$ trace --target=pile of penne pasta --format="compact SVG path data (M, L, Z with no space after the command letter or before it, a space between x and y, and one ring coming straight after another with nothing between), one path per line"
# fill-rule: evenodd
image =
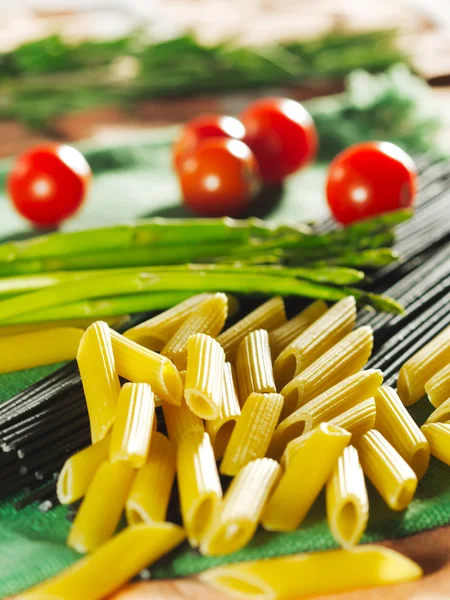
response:
M204 579L242 597L287 598L286 589L296 595L386 583L420 577L420 568L407 559L379 546L353 550L365 531L370 510L365 481L367 476L391 510L401 511L412 501L418 482L427 469L431 453L450 465L450 422L450 353L450 327L414 356L400 370L397 391L383 384L382 372L372 369L363 370L372 352L373 338L370 326L355 328L356 312L355 299L350 295L329 308L322 300L313 303L295 317L287 321L283 299L274 297L223 332L232 299L223 293L198 295L120 335L103 322L91 324L80 341L77 357L90 419L92 445L71 457L62 470L57 485L58 498L64 505L83 499L66 541L72 549L90 554L66 572L28 592L24 597L101 598L186 539L205 556L227 555L242 548L252 539L259 524L268 531L291 532L301 525L322 489L326 489L326 511L330 530L343 551L235 565L208 571ZM436 408L421 431L405 408L427 393ZM176 475L183 528L165 521ZM334 570L334 584L330 577L307 581L310 571ZM165 431L157 431L156 406L162 406ZM128 526L113 538L124 512ZM220 475L233 477L224 495Z

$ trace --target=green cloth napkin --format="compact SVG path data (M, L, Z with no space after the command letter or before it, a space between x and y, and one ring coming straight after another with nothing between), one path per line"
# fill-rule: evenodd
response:
M80 214L71 222L65 225L65 229L112 224L146 214L177 216L185 214L179 208L177 184L170 170L169 143L171 137L164 134L156 137L139 135L134 141L114 147L91 146L84 150L97 174L89 200ZM0 596L4 597L17 592L57 573L77 560L79 555L64 545L70 525L66 507L59 507L45 514L40 513L35 504L17 512L12 505L15 497L0 503ZM190 575L210 567L231 562L335 547L324 517L324 503L321 497L300 530L290 533L268 533L260 530L249 546L234 555L218 558L201 557L198 552L185 545L152 567L152 576L156 578ZM371 517L369 527L363 541L367 542L414 533L450 522L450 469L433 459L429 470L419 485L416 497L406 511L396 514L388 510L375 492L371 490ZM270 216L279 219L310 220L324 215L323 188L325 173L324 167L316 166L290 180L279 204L270 211ZM54 370L54 365L0 376L0 403ZM27 234L27 227L13 211L6 199L0 197L0 237ZM414 416L421 425L432 408L425 400L413 407ZM6 170L0 168L0 186ZM270 207L264 206L262 212L269 214Z

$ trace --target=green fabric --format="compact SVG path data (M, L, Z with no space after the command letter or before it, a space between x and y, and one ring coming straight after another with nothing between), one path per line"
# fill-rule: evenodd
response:
M84 210L66 228L92 226L115 223L144 214L180 215L176 182L169 168L170 162L167 140L140 136L134 143L113 148L93 147L86 149L86 155L97 172L92 192ZM56 573L76 560L78 555L64 545L69 526L66 507L61 507L42 515L34 504L18 512L13 508L11 499L0 503L0 598L15 593ZM260 530L248 547L232 556L220 558L205 558L185 545L152 568L152 575L156 578L189 575L209 567L229 562L335 547L324 517L323 497L299 530L292 533L274 535ZM371 520L364 542L385 538L402 536L450 522L450 480L448 467L432 459L429 471L419 485L416 498L404 513L396 514L387 509L372 489ZM270 213L271 217L310 220L324 214L323 195L324 168L316 166L290 181L280 204ZM57 368L53 366L0 376L0 403ZM13 212L8 202L0 197L0 237L27 234L26 226ZM424 401L414 406L412 411L418 423L423 423L431 407ZM0 166L0 186L3 171Z

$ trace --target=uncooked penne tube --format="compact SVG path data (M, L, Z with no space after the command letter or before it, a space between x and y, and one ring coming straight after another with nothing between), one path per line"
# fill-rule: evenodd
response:
M317 300L311 304L297 315L276 329L270 332L269 336L272 358L274 361L283 350L315 321L327 311L328 307L322 300Z
M286 322L286 318L284 302L282 298L278 296L272 298L247 315L242 319L220 334L217 339L225 351L227 361L234 363L239 345L245 336L252 331L259 329L264 329L270 332Z
M354 325L356 318L356 304L353 296L348 296L338 302L314 322L282 351L274 363L274 370L275 380L279 389L283 388L290 381L310 365L350 332Z
M415 493L417 485L417 476L408 464L402 457L384 437L378 430L372 429L366 433L356 442L356 446L364 473L370 480L376 488L386 503L392 510L401 511L410 503Z
M263 510L269 496L281 473L281 468L277 462L267 458L254 460L246 465L233 480L224 497L222 505L201 544L201 553L205 555L217 556L230 554L244 547L253 537L259 522Z
M203 539L205 534L209 527L222 496L222 491L214 455L208 433L194 432L183 437L178 447L177 454L177 471L178 485L183 522L189 542L193 547L197 547Z
M242 409L241 415L238 419L227 446L220 467L220 472L226 475L235 476L249 462L255 459L264 457L266 453L280 414L283 402L282 396L278 394L263 394L253 393L248 398Z
M288 443L295 438L310 431L320 423L330 420L364 400L373 396L376 390L382 383L383 378L381 371L372 369L357 373L345 379L307 403L281 422L275 430L269 449L268 456L277 460L281 457Z
M89 552L100 546L114 534L119 523L132 482L135 472L130 466L122 462L112 463L105 461L97 470L88 489L71 527L67 541L67 545L79 552Z
M151 318L146 321L127 330L124 335L131 340L153 351L160 352L165 345L195 308L211 295L207 293L203 293L191 297L175 306Z
M74 359L76 357L79 344L84 333L84 329L65 327L61 327L0 337L0 373L12 372Z
M118 398L116 418L111 437L109 456L111 462L124 461L133 468L137 469L143 466L147 459L153 427L155 408L154 395L149 385L144 383L126 383L122 388Z
M239 394L243 404L251 393L276 393L276 388L273 373L271 354L269 343L269 336L266 330L259 329L251 332L242 340L237 353L236 366L237 376L238 380Z
M98 468L109 456L110 437L109 435L101 440L83 449L67 459L59 475L56 488L58 500L62 504L69 504L78 500L84 496Z
M188 343L188 359L184 395L187 404L193 413L202 418L209 420L217 418L220 414L223 392L223 378L225 359L225 354L219 343L210 336L203 334L197 334L190 337Z
M204 432L205 428L203 419L193 413L187 405L185 400L182 398L181 406L175 406L164 403L162 407L165 422L169 438L173 442L176 447L183 437L189 433L196 431Z
M300 554L250 562L244 562L210 569L200 574L201 580L215 587L225 594L244 600L292 600L297 598L350 591L417 580L422 576L422 570L415 562L387 547L366 545L352 550L335 550Z
M425 389L427 395L431 403L434 407L438 407L450 398L450 357L449 359L449 363L426 382Z
M183 529L171 523L156 523L154 524L141 524L126 528L120 533L91 554L83 558L53 578L21 594L18 598L30 600L42 600L47 597L56 599L73 600L101 600L119 588L141 571L178 546L185 538Z
M344 548L348 548L357 544L361 538L366 528L369 514L369 505L363 470L360 464L357 450L352 446L346 446L326 486L326 501L327 519L330 530L336 541Z
M228 300L226 295L222 293L216 293L205 299L197 306L192 311L178 329L169 340L160 353L169 358L179 370L185 370L187 366L187 347L190 336L199 333L206 334L214 338L218 335L223 328L227 317L228 304Z
M179 372L170 360L128 339L116 332L111 330L111 338L117 372L121 376L132 382L139 383L148 383L156 395L163 400L174 405L180 405L183 392L183 385Z
M352 434L352 440L356 439L375 426L376 412L376 404L374 398L369 398L363 401L332 419L329 420L329 423L347 430Z
M424 475L428 467L430 455L429 445L425 437L401 401L394 389L388 386L382 386L375 392L376 412L375 427L399 453L411 467L419 479Z
M373 347L373 336L371 327L361 327L351 332L321 356L285 386L281 391L285 401L282 412L281 417L283 419L312 399L344 379L360 371L368 361Z
M230 363L226 362L224 366L224 378L222 402L219 416L213 420L206 421L206 429L210 437L217 461L222 458L234 428L237 420L241 413L237 388L234 368Z
M89 327L84 334L80 342L77 354L77 361L89 415L92 442L95 443L105 437L113 425L115 418L117 400L120 392L120 383L116 368L116 364L111 341L111 330L106 323L99 321Z
M430 423L422 426L421 429L429 443L431 454L438 459L448 465L450 465L450 423Z
M265 529L272 531L292 531L297 528L306 516L327 480L331 474L343 450L349 442L352 435L340 428L333 427L323 422L312 432L305 443L299 447L288 467L282 476L263 513L262 523ZM305 484L301 485L302 480Z
M403 403L408 406L416 402L425 395L425 384L439 371L449 363L450 359L450 326L441 331L442 332L407 361L400 370L397 385L397 392Z
M444 402L437 407L429 416L425 424L431 423L442 422L450 422L450 398Z
M175 445L162 434L155 432L152 436L150 450L146 464L140 468L135 477L126 501L126 515L128 524L132 525L142 522L148 523L161 522L165 520L171 491L175 475L176 461L176 452Z

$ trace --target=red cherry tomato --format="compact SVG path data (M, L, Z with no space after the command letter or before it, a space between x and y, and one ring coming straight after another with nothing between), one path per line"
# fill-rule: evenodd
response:
M242 142L235 140L212 138L201 143L196 150L181 162L179 173L180 181L185 205L200 215L211 217L228 216L238 216L243 213L260 187L260 182L257 163L255 158L249 148Z
M173 161L176 171L180 168L181 162L184 158L195 150L202 141L211 138L225 138L242 140L245 134L245 130L241 122L234 118L229 116L219 115L204 115L193 119L186 124L182 130L179 138L175 144L173 150Z
M287 176L302 168L315 157L318 143L316 130L313 119L306 109L299 103L293 100L280 98L269 98L254 102L239 116L245 128L246 134L243 141L248 145L255 155L258 162L262 178L267 183L279 183Z
M416 172L414 163L410 156L394 144L387 142L364 142L352 146L340 153L330 164L326 186L327 200L332 213L340 223L346 224L372 216L393 210L412 206L416 190Z
M91 170L86 160L80 152L71 146L65 145L50 144L35 147L20 156L9 175L7 185L13 203L20 214L38 226L54 226L71 216L80 208L86 194L91 175Z

